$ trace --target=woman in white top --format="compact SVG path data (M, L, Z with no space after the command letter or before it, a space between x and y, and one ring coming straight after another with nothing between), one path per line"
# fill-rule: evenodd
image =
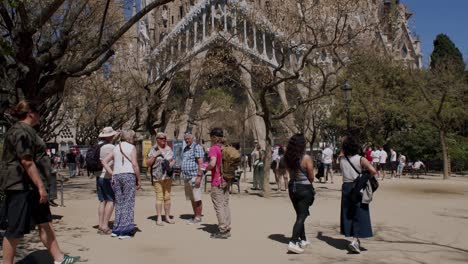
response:
M342 146L342 154L340 157L340 165L343 177L340 225L341 233L347 237L353 237L353 239L347 248L353 253L360 253L360 242L359 238L367 238L373 236L369 209L369 204L364 204L360 202L355 203L351 199L351 193L354 185L353 183L359 175L356 170L360 172L367 171L370 173L370 177L374 177L377 173L377 172L367 159L359 155L360 147L358 143L350 136L343 137Z
M112 180L115 197L115 219L112 231L112 236L114 237L118 236L120 239L129 238L134 235L134 217L135 195L136 190L140 189L140 174L135 146L133 146L135 134L134 130L122 131L122 140L106 158L102 160L103 166L108 173L112 175ZM112 159L114 164L113 171L108 165Z

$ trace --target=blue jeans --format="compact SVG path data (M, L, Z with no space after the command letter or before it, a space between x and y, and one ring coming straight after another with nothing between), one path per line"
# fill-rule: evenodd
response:
M74 163L68 163L69 171L69 173L70 177L74 177L75 175L75 168L76 164Z

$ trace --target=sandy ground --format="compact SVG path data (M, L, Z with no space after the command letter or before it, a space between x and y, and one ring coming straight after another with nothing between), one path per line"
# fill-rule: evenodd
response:
M362 240L362 246L367 249L359 255L351 255L346 251L347 241L339 233L341 177L336 177L335 184L316 184L316 199L311 209L311 215L306 221L306 233L312 244L303 255L287 254L286 248L290 236L295 215L287 194L274 192L270 199L266 199L249 190L251 184L243 183L241 194L231 194L232 238L225 240L214 240L209 238L210 233L216 231L216 220L209 193L204 194L204 217L201 225L189 225L185 224L191 213L191 206L185 199L182 186L174 186L172 196L172 212L176 225L155 226L154 194L148 181L144 181L143 190L137 193L135 213L135 220L139 231L133 239L121 240L97 234L95 227L97 223L97 199L95 193L95 180L82 177L68 181L65 186L65 207L53 208L54 224L63 251L75 255L81 255L82 262L95 263L196 263L327 263L404 263L468 263L468 178L457 177L446 181L436 176L426 176L425 179L411 179L385 180L376 194L371 207L371 214L375 236L370 239ZM17 260L21 263L50 263L50 258L39 240L36 232L25 238L19 248Z

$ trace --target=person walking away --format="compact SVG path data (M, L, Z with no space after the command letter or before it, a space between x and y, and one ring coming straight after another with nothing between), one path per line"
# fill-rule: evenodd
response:
M132 130L125 130L121 132L122 143L121 141L108 156L102 160L102 164L107 173L111 174L115 196L115 219L111 236L114 237L119 237L119 239L125 239L133 237L135 233L134 215L135 199L136 190L140 190L140 172L138 164L136 149L134 145L135 132ZM113 161L113 170L109 165L109 161Z
M229 184L222 176L221 170L222 158L222 148L224 140L223 129L214 127L210 132L210 137L212 145L208 155L210 161L207 169L211 170L212 175L211 190L211 197L218 221L218 232L211 234L210 238L217 239L226 239L231 237L231 216L229 204Z
M161 131L156 134L156 143L150 151L146 162L148 167L151 168L152 182L156 196L156 224L159 226L163 226L162 217L162 209L164 204L165 218L165 222L171 224L176 223L170 217L171 202L172 168L175 163L174 154L171 148L166 144L167 140L167 135Z
M193 218L188 220L187 224L196 224L201 222L202 218L202 186L204 182L203 171L203 162L204 152L202 147L194 142L194 138L191 132L186 132L184 136L184 140L186 145L183 151L183 157L181 169L182 174L184 178L184 183L186 199L191 201L191 203L194 214Z
M253 164L253 171L254 169L253 176L253 190L263 190L263 183L264 165L263 160L264 156L264 152L261 148L261 146L257 143L254 150L251 155L252 156Z
M399 163L398 166L396 174L396 177L400 178L403 172L404 168L406 164L406 156L401 153L400 154L398 160Z
M71 147L66 155L66 158L69 170L69 177L71 178L75 177L76 158L74 152L73 154L73 149L72 151Z
M314 176L314 168L311 156L305 153L306 147L306 142L305 137L301 134L296 134L290 138L284 158L290 176L290 180L288 186L290 199L296 212L296 220L293 229L291 238L287 248L289 252L291 252L299 254L304 252L304 250L310 243L306 238L304 225L306 218L310 215L309 208L314 202L315 191L313 186Z
M373 236L369 208L369 204L362 203L361 201L352 201L351 197L351 193L355 184L354 181L358 178L359 174L356 170L360 172L367 171L370 173L370 177L374 177L377 173L373 166L369 162L369 161L358 154L360 147L358 143L350 136L345 136L342 141L342 154L340 158L340 164L343 177L341 204L340 229L341 233L347 238L352 237L352 239L348 246L348 250L352 253L360 254L360 249L361 243L360 238L368 238Z
M115 196L112 186L111 179L112 181L112 174L108 173L103 166L101 173L96 179L96 191L99 203L98 208L98 233L103 234L110 235L112 232L108 224L114 210L114 206ZM109 155L114 152L114 147L113 143L114 139L118 134L118 132L114 131L112 127L106 127L102 129L99 135L100 141L99 139L98 145L100 146L99 157L101 163ZM107 164L111 169L114 166L112 161Z
M80 258L64 255L60 249L52 223L52 216L48 200L46 187L52 170L49 158L46 153L46 145L33 128L39 124L40 118L37 105L31 101L21 100L13 110L12 115L19 120L6 132L3 147L3 153L1 161L0 188L5 195L4 208L4 215L7 224L3 237L2 254L3 264L13 264L17 246L21 238L30 233L32 227L38 226L40 239L51 255L54 260L54 264L65 264L77 262Z
M280 180L278 177L277 171L279 163L279 158L280 160L279 153L279 148L281 148L277 145L273 147L271 162L270 167L270 168L273 172L275 178L275 182L277 185L277 190L279 193L280 189Z
M380 146L379 157L379 163L378 170L381 174L382 176L381 180L383 181L386 176L386 172L385 172L387 165L387 161L388 155L386 151L384 150L383 146Z
M276 167L277 173L278 180L277 178L278 186L278 190L285 191L288 189L288 174L286 165L284 159L284 154L285 152L283 147L280 147L278 152L277 169ZM282 181L284 188L284 190L281 186L281 181Z
M374 147L374 149L371 154L372 158L372 164L375 169L377 169L378 177L380 177L380 173L378 169L379 168L380 154L380 150L376 147Z
M391 148L390 151L390 162L391 178L392 180L396 176L396 172L398 164L397 159L397 154L393 148Z
M323 150L322 155L322 162L324 166L324 173L326 178L326 182L328 182L328 174L330 174L330 183L333 184L333 171L332 167L333 157L333 151L330 146L331 145L327 145L327 147Z
M77 177L81 175L80 158L81 154L79 150L80 149L75 149L76 154L75 152L74 155L75 153L75 176Z

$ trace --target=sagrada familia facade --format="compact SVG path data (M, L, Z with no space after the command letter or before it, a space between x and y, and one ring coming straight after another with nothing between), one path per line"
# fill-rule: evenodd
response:
M208 121L193 122L195 113L203 111L203 104L195 104L198 86L197 77L201 69L207 68L206 62L212 50L218 46L227 47L240 66L240 83L248 94L255 94L252 65L261 65L271 71L276 70L282 76L289 76L300 70L304 60L316 65L320 63L330 70L337 65L336 57L353 50L351 43L346 50L346 41L354 43L354 49L371 49L394 58L410 68L422 68L422 56L419 39L410 32L408 22L412 15L407 6L399 0L369 0L357 1L355 5L347 6L339 1L299 0L176 0L154 10L136 27L134 32L141 60L147 67L149 80L156 83L166 80L165 88L167 92L162 94L169 97L173 78L178 73L185 72L188 79L188 95L178 112L168 117L167 124L163 126L163 130L176 138L182 138L182 134L188 129L203 137L203 132L213 125ZM244 121L252 136L262 144L265 133L265 128L261 118L254 113L262 111L255 102L247 95L248 105L243 113L236 113ZM284 83L275 87L280 102L286 110L291 104L287 89ZM338 40L331 45L321 48L308 48L315 44L319 46L333 38L333 34L347 35L344 41ZM300 80L310 84L321 76L301 74ZM305 99L307 89L299 81L296 88ZM294 121L291 116L281 121L286 126L291 125ZM134 5L144 7L152 0L142 0ZM332 49L337 46L343 47L337 52ZM350 59L346 54L341 59ZM163 110L159 109L159 118ZM313 54L306 53L313 49Z
M210 78L209 71L213 57L219 49L229 53L228 57L238 64L236 78L245 95L255 95L257 75L253 68L262 67L280 77L297 76L294 86L298 93L291 93L291 84L284 82L274 87L277 102L286 110L293 105L291 94L307 99L307 91L319 85L323 77L307 67L315 66L329 73L352 58L351 53L361 50L371 50L394 58L410 68L422 68L422 56L419 39L412 34L408 24L412 14L401 0L356 0L354 4L347 5L337 0L175 0L150 11L127 35L130 42L120 48L116 60L129 60L125 54L132 53L135 66L133 70L143 71L149 87L159 87L160 106L153 112L155 125L175 139L181 139L184 132L190 129L198 138L207 138L206 131L215 123L200 117L200 113L208 109L211 102L197 102L198 90L202 89L199 78ZM243 127L253 139L264 145L265 125L257 113L263 111L251 96L244 96L245 110L229 115L221 114L226 119L225 126ZM171 92L180 76L186 79L184 89L188 91L176 111L168 112L165 103L171 100ZM149 4L153 0L133 0L132 15ZM289 129L295 121L290 115L280 122ZM163 125L159 120L165 120Z

